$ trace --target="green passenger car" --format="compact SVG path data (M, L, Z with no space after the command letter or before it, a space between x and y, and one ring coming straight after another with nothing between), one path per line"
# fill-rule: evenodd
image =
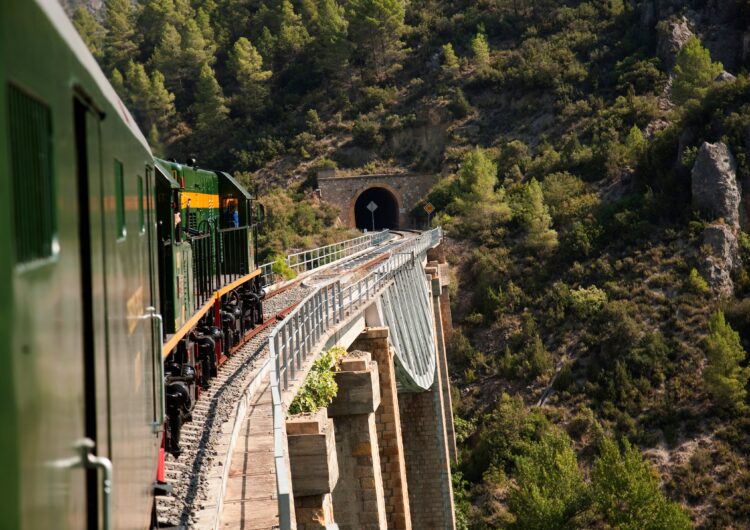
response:
M0 334L0 527L32 530L101 528L107 517L112 528L132 529L149 527L163 416L159 325L148 307L160 307L156 271L155 172L150 148L56 0L3 0L0 4L0 295L3 301ZM84 439L103 466L108 458L115 465L109 494L103 493L104 470L79 466Z

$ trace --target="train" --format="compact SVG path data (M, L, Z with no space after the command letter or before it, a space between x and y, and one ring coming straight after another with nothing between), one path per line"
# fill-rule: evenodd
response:
M180 433L201 393L218 369L263 320L264 284L256 262L257 238L265 215L262 205L228 173L202 168L193 160L180 163L155 157L148 143L56 0L5 0L0 3L0 295L3 301L0 322L0 527L12 529L141 529L155 526L155 496L166 491L162 469L166 453L180 454Z

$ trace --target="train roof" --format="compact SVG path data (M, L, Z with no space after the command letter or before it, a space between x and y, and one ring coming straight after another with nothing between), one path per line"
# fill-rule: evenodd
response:
M249 200L252 199L252 195L247 191L248 190L229 174L225 172L217 172L218 175L226 179L236 188L242 193L245 198Z
M174 164L155 157L154 157L155 166L158 172L162 174L169 182L171 189L178 189L182 187L172 176L170 164Z
M80 62L91 76L110 106L115 110L122 121L130 130L135 137L151 155L151 150L146 140L132 116L119 97L94 58L57 0L36 0L37 4Z

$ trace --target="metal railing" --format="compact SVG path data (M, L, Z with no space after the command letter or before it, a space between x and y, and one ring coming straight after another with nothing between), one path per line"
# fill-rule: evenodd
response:
M269 349L272 366L270 375L273 405L273 420L275 444L275 454L280 526L281 530L288 530L291 518L290 489L283 452L283 426L284 416L281 398L282 392L288 389L290 378L294 379L308 357L312 354L325 334L374 299L384 287L409 265L413 266L423 253L437 245L442 237L442 228L436 228L391 252L388 260L370 273L356 282L344 287L336 280L320 286L303 300L284 320L274 327L269 337Z
M193 262L193 272L194 302L196 310L200 308L212 297L219 284L214 265L214 241L211 232L191 237L189 240L192 250Z
M386 229L379 232L368 233L359 237L288 255L284 260L286 264L298 274L303 273L352 255L387 240L390 236L390 231ZM274 263L270 262L260 266L265 284L269 285L273 283L274 276L273 267Z
M218 265L219 269L218 273L221 285L227 285L232 282L249 273L248 259L249 255L248 243L249 241L248 227L235 227L217 230L217 243L219 247L217 254L220 257Z

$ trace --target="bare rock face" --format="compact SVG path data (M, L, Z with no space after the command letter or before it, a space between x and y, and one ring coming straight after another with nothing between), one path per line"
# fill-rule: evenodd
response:
M688 24L687 17L683 17L674 19L666 20L658 24L658 31L657 54L666 70L670 70L674 67L676 55L693 34Z
M732 74L726 71L722 71L715 79L715 81L720 83L727 82L732 82L736 80L736 77Z
M702 255L699 263L700 273L714 291L721 296L732 295L734 286L731 276L732 271L740 265L738 255L736 231L723 223L716 223L705 228L702 235Z
M737 180L737 166L733 156L726 145L722 143L711 144L704 142L699 151L692 172L692 201L695 208L711 215L713 219L723 218L726 224L735 229L739 226L740 214L741 188Z

